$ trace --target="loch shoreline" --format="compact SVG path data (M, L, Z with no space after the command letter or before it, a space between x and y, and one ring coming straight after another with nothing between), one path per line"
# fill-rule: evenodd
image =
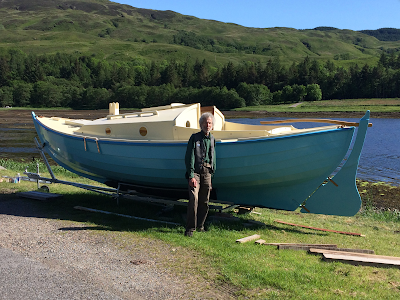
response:
M281 112L255 111L222 111L226 118L226 119L241 118L320 118L324 119L331 118L360 118L366 113L362 112ZM54 116L69 118L74 119L79 119L83 118L88 119L95 119L105 117L109 111L105 110L49 110L33 109L36 115L42 115L47 117ZM18 127L29 127L33 125L31 117L31 110L8 109L6 110L0 110L0 123L5 124L18 124ZM371 112L371 119L378 118L400 118L400 112ZM133 110L122 111L125 112L132 112Z

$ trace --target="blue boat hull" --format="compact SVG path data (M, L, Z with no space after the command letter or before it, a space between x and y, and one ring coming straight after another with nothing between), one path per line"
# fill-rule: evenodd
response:
M217 169L213 181L213 186L217 200L232 202L236 204L257 206L288 210L295 210L335 171L346 155L354 135L354 127L349 127L277 137L272 137L232 142L218 142L216 147L217 155ZM180 190L185 192L187 187L184 159L187 142L142 142L86 138L61 133L43 125L33 112L32 114L35 126L41 142L45 145L44 149L58 164L75 173L99 182L108 184L125 183L152 189Z

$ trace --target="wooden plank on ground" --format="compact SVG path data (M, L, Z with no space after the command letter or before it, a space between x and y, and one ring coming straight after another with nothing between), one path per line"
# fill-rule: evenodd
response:
M265 243L265 245L279 246L279 245L300 246L314 246L314 248L319 248L324 247L322 248L328 247L337 248L337 245L335 244L315 244L297 243Z
M21 192L16 195L18 195L22 197L36 200L45 201L51 200L64 197L62 196L64 195L52 193L47 193L35 191L30 191L26 192Z
M310 250L308 249L319 247L325 249L329 249L334 250L338 248L334 246L334 247L327 245L329 246L319 245L321 246L309 245L278 245L277 248L279 250Z
M337 244L311 244L289 243L266 243L263 245L271 245L275 246L276 245L279 250L289 249L296 250L308 250L312 253L318 253L320 254L324 252L328 252L328 250L333 251L348 252L355 253L374 254L374 250L364 249L342 248L337 248Z
M261 215L262 215L262 213L254 211L251 211L252 214Z
M363 249L345 248L332 248L314 249L319 247L314 247L316 248L311 248L309 249L311 253L320 253L327 252L326 250L336 251L343 252L357 253L364 254L375 254L374 250L367 249Z
M332 254L336 254L353 256L356 255L362 257L371 257L375 258L377 257L389 259L398 260L400 261L400 257L387 256L377 255L369 253L354 252L348 251L333 250L323 249L318 249L312 248L308 251L311 253L320 254L326 254L324 253ZM367 250L366 248L366 251L374 251L372 250ZM354 249L352 250L356 250L358 249Z
M255 241L255 243L261 245L265 243L266 241L262 239L259 239Z
M240 243L244 243L249 241L259 239L260 237L260 235L256 234L251 236L250 236L239 239L236 240L236 242Z
M328 229L326 229L314 227L302 225L286 222L278 220L275 220L275 222L283 224L288 225L305 228L322 231L338 233L343 234L349 235L360 236L364 237L366 235L363 235L360 233L347 232L334 230Z
M375 255L375 256L369 255L371 256L361 256L358 254L352 253L353 255L334 254L330 253L324 253L323 256L325 261L336 261L353 264L354 265L361 265L379 267L393 267L400 268L400 259L395 257L387 258L387 257Z

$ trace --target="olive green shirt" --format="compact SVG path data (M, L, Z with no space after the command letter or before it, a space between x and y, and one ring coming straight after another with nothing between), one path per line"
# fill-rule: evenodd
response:
M191 138L188 143L187 149L187 153L191 153L190 154L185 156L186 161L185 161L188 177L189 179L194 177L195 163L195 151L194 151L196 146L193 138ZM204 163L212 164L211 163L210 151L211 143L211 137L210 139L211 133L207 136L205 135L203 131L202 132L201 130L203 139L202 140L204 144L205 148L205 154ZM213 168L215 171L215 159L214 160L214 164ZM215 158L215 153L214 152L214 156Z

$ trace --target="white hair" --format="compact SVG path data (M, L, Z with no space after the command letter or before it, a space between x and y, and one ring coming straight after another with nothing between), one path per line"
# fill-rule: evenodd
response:
M209 112L206 112L202 114L199 120L199 124L201 129L202 127L202 123L208 119L211 118L212 120L212 129L214 128L215 120L214 115Z

